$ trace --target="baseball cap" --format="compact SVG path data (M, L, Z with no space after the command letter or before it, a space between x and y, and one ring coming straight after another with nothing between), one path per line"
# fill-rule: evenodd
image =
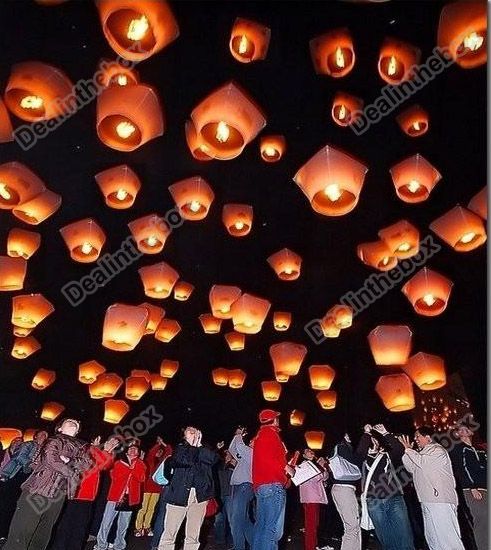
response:
M281 413L274 410L268 409L264 409L266 410L262 410L259 414L259 419L260 423L265 423L271 421L276 418L280 416Z

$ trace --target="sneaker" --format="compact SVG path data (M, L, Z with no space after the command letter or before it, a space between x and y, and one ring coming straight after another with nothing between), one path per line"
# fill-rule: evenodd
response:
M153 533L154 534L152 530L150 529L149 528L146 532L146 536L151 537L153 537Z
M144 536L144 530L142 529L138 530L135 530L134 535L136 537L140 537Z
M324 545L326 546L318 546L317 545L316 550L335 550L334 547L333 547L329 545Z

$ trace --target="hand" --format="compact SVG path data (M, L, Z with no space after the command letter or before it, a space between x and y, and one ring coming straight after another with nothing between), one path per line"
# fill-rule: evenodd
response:
M198 430L197 433L196 445L197 447L201 447L202 446L201 442L202 438L202 432Z
M63 455L60 455L60 458L66 465L70 460L71 459Z
M372 426L370 424L366 424L363 429L364 429L365 434L366 433L370 433L372 429Z
M295 473L295 468L287 464L286 466L285 464L285 470L284 468L285 473L291 477L293 477Z
M141 450L140 453L140 459L143 460L145 456L145 451Z
M322 467L324 467L326 465L326 461L324 457L320 457L317 461L318 464Z
M120 443L119 442L116 438L110 438L109 440L104 443L103 449L107 452L111 453L113 451L118 447Z
M398 436L398 439L404 447L406 449L410 449L412 448L412 444L410 440L409 436L405 435L400 435L402 436Z
M351 440L349 434L347 433L344 434L344 439L347 443L351 444Z
M166 444L160 436L158 436L156 441L160 446L164 446L165 448Z
M476 500L481 500L483 499L483 495L481 493L478 489L473 488L471 491L472 497Z
M373 429L383 435L385 435L389 433L383 424L377 424L373 426Z
M246 432L246 428L242 427L238 427L235 432L235 435L238 435L245 436Z
M91 443L94 446L99 446L101 442L101 437L100 435L96 437L95 437Z
M221 449L225 446L225 442L223 441L219 441L221 442L218 442L216 446L217 446L217 449Z

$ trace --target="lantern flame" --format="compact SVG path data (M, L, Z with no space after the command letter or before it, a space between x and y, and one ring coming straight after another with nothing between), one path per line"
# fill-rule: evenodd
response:
M133 19L130 23L128 27L127 38L131 40L137 41L142 39L148 31L149 27L149 23L147 17L143 14L140 19Z
M235 224L235 228L238 230L242 230L244 227L244 223L240 221L237 221Z
M189 206L190 211L195 212L195 213L199 211L201 206L200 202L196 200L192 200Z
M470 49L471 51L475 51L479 49L483 44L485 38L481 36L474 31L465 37L463 41L464 46L466 49Z
M12 197L11 193L10 193L8 188L5 184L1 183L0 184L0 197L5 200L10 200Z
M125 86L128 84L128 80L127 75L124 75L122 74L117 76L117 84L120 86Z
M387 71L388 76L393 76L396 74L397 68L397 62L395 57L393 56L391 56L388 66Z
M228 126L224 121L220 121L217 126L216 133L216 140L221 143L225 143L229 139L230 133L229 127Z
M116 199L120 201L124 201L127 197L128 196L128 192L124 189L120 188L116 193Z
M408 252L411 248L411 244L407 242L405 242L398 246L397 249L398 252Z
M346 117L346 108L343 103L340 107L338 117L339 120L344 120Z
M24 109L39 109L43 107L43 100L42 98L38 96L34 96L30 95L31 96L24 96L20 102L20 106Z
M420 125L419 121L415 121L413 125L413 129L416 131L420 131Z
M476 233L474 232L468 232L462 236L460 240L463 244L467 244L471 242L476 236Z
M325 187L324 191L325 195L332 201L334 202L338 200L342 195L342 193L340 189L338 184L331 184Z
M421 186L419 182L416 180L412 180L408 183L407 188L411 193L415 193L419 190Z
M151 247L154 247L158 242L158 240L153 234L146 239L146 244Z
M238 52L240 55L244 55L247 51L248 47L248 41L246 36L244 35L242 35L240 40L238 48Z
M277 153L276 149L275 148L271 146L267 146L264 150L264 154L269 157L274 157Z
M424 295L422 299L425 303L427 305L430 307L434 305L436 302L436 300L433 294L429 293L431 294L428 294Z
M340 47L339 46L336 50L335 55L335 62L336 64L340 69L345 68L345 59L342 51Z
M90 254L93 249L92 245L88 242L84 242L81 247L81 251L82 253L87 255Z
M116 131L119 137L123 138L121 139L126 139L130 137L136 130L136 129L134 125L127 121L124 121L119 123L116 127Z

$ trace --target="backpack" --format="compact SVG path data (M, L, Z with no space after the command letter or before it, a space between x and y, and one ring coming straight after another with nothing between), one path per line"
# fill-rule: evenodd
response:
M170 481L170 477L169 472L165 472L165 464L168 457L166 457L159 465L155 471L152 476L152 480L157 484L163 486L168 485Z
M329 458L329 466L332 473L333 477L336 481L356 481L361 479L361 472L358 466L350 462L344 458L338 455L338 446L336 446L333 457Z

